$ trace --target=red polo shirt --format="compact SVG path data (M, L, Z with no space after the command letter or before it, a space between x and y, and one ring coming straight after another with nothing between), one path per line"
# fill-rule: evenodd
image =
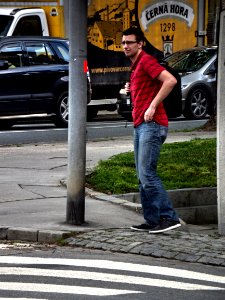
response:
M132 115L135 128L136 127L144 122L144 113L148 108L155 96L158 92L161 86L161 82L156 79L159 75L165 68L159 64L157 60L152 56L148 54L142 50L134 63L131 67L131 72L130 83L132 104L133 106ZM168 119L162 101L156 109L155 116L154 114L153 120L159 124L164 126L168 126Z

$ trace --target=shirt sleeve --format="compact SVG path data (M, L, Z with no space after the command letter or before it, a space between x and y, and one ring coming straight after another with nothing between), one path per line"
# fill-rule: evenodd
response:
M148 75L154 79L157 78L162 71L166 69L161 65L159 63L156 58L152 57L154 56L147 55L145 56L144 56L142 61L143 67L146 73L148 73Z

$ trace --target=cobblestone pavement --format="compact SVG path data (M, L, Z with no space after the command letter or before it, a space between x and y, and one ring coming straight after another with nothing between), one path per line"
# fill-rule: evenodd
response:
M173 259L181 261L219 266L225 267L225 238L213 233L212 235L195 233L186 231L185 226L182 226L182 229L172 230L162 234L150 234L147 232L138 232L132 231L127 228L121 228L96 230L83 233L78 233L74 236L67 239L68 245L75 247L81 247L91 249L95 249L108 251L125 253L169 259Z

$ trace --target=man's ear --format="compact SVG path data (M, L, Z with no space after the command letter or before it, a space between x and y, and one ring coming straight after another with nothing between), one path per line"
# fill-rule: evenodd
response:
M138 48L142 48L144 46L144 42L142 41L140 41L139 44Z

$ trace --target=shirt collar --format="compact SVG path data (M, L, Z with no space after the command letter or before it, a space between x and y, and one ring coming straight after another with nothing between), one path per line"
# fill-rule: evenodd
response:
M134 70L136 67L141 58L145 53L145 52L146 51L142 50L137 57L134 63L132 63L131 68L131 70Z

